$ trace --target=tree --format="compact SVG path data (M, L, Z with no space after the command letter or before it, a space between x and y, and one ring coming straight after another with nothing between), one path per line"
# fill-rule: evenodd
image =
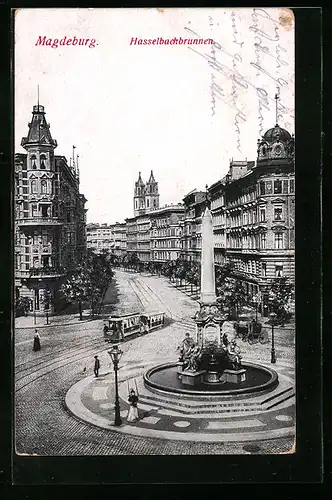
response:
M224 282L222 289L221 297L224 305L228 310L231 315L238 317L239 314L243 306L248 303L248 298L246 290L244 284L239 280L231 280L227 277Z
M80 321L83 319L82 314L82 303L88 299L89 291L89 285L88 276L86 270L80 265L77 269L68 276L66 282L61 286L60 291L69 303L77 303L79 308Z
M291 315L290 310L291 301L293 297L294 293L294 285L289 281L287 277L280 278L275 278L270 285L268 294L270 307L273 312L277 314L276 318L276 322L279 322L282 326Z
M234 264L232 263L225 263L225 264L221 266L216 264L215 269L215 275L216 293L217 297L223 295L223 290L225 286L226 279L230 277L234 271Z
M201 267L199 263L194 261L188 262L189 266L189 267L186 278L191 285L191 292L193 291L192 289L192 285L196 286L195 287L195 288L199 287L201 278Z
M175 260L177 261L171 261L174 262L173 266L174 274L175 278L180 280L180 286L182 286L182 281L187 279L187 275L189 270L189 262L179 258Z
M30 299L27 297L18 297L15 302L15 307L16 315L18 316L22 314L22 313L26 316L27 316L30 309Z
M86 301L89 302L92 315L100 312L104 298L110 282L114 275L111 263L111 256L106 250L98 254L88 249L83 263L72 273L68 277L66 281L61 287L61 291L65 297L70 302L74 302L78 303L80 316L80 320L82 320L82 303Z

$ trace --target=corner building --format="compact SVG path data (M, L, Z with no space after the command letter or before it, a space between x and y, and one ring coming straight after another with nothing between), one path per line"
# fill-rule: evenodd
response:
M213 221L215 264L222 265L229 261L235 264L235 276L245 284L249 297L258 294L263 314L268 312L268 286L272 279L286 276L294 283L295 275L295 185L294 139L289 132L277 125L268 130L257 143L257 161L231 161L227 175L210 186L208 190ZM182 257L187 260L200 260L200 247L201 231L200 226L203 192L191 192L183 199L186 208L182 244Z
M22 138L21 143L27 154L15 154L15 297L27 297L30 301L30 310L41 314L46 308L52 312L56 311L59 304L58 290L68 273L75 269L82 259L86 251L86 199L79 191L79 177L78 162L72 159L73 166L69 166L65 157L55 155L54 151L58 142L52 138L49 125L46 121L44 107L38 104L33 106L32 119L30 123L27 137Z

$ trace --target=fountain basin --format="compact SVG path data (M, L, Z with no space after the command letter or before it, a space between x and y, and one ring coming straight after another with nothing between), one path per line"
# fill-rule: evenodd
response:
M210 384L202 383L193 387L182 384L178 371L178 363L169 363L156 366L148 370L144 375L144 385L152 391L162 393L190 395L210 397L217 396L248 396L272 391L278 384L278 376L275 370L252 363L246 362L241 365L246 371L246 380L240 383L225 382Z

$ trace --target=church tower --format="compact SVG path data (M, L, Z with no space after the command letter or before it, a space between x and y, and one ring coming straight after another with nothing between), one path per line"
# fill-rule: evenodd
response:
M145 213L145 185L141 177L141 172L139 172L139 176L137 181L135 182L134 197L134 216L137 216Z
M146 195L145 199L146 211L150 211L159 208L159 197L158 184L155 180L152 169L151 172L149 180L146 184Z

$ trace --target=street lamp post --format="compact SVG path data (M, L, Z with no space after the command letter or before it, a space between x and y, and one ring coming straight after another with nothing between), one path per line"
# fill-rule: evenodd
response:
M121 420L120 411L120 407L118 389L118 379L117 375L118 371L118 367L119 361L123 353L124 352L120 350L118 345L114 345L110 351L108 351L108 353L111 357L114 369L115 377L115 420L114 422L115 426L120 426L122 422Z
M255 312L255 320L257 324L258 316L258 300L256 296L253 296L252 299L253 304L254 302Z
M276 363L276 357L274 339L274 324L277 314L273 312L271 314L270 312L270 317L272 330L271 349L271 363Z

